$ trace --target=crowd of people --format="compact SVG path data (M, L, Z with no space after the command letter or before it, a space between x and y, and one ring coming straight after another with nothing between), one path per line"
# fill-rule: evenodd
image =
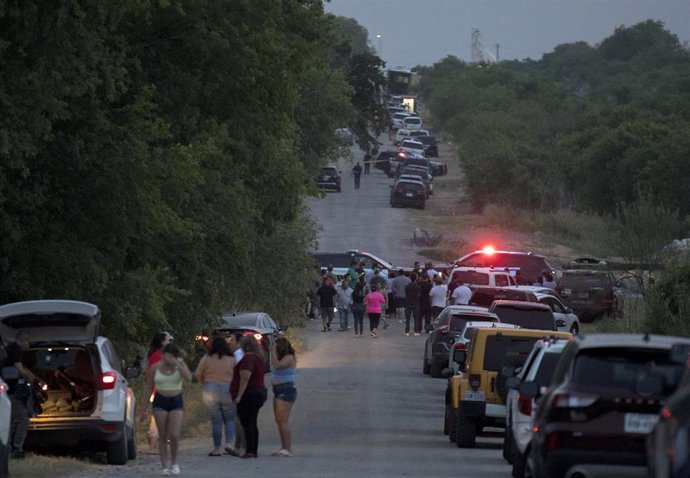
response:
M371 269L366 269L364 263L353 261L345 274L339 279L333 271L333 266L329 264L321 273L320 280L310 295L307 314L312 319L320 318L323 332L331 332L336 311L339 319L338 333L349 330L349 317L352 313L354 325L354 335L361 338L364 334L364 318L368 317L370 338L378 338L382 321L384 330L389 326L388 318L405 324L404 334L409 335L420 335L431 330L431 322L449 304L467 304L472 292L467 284L459 283L446 284L441 274L434 269L432 263L426 263L424 267L417 261L408 273L402 269L395 271L389 271L389 276L385 277L375 263Z

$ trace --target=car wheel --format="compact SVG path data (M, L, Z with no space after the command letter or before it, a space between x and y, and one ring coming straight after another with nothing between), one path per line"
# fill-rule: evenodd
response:
M577 324L573 324L570 330L570 333L574 334L572 335L577 335L579 332L579 328Z
M448 438L451 443L455 443L457 440L457 421L455 411L452 407L446 406L446 412L448 424Z
M7 478L9 475L9 456L10 446L8 441L7 447L0 442L0 478Z
M442 376L442 372L443 368L442 366L437 364L433 358L432 359L430 366L430 376L433 378L441 378Z
M107 443L107 463L113 465L123 465L127 464L128 458L128 449L127 430L125 429L119 439L115 441Z
M476 445L477 423L477 418L464 416L461 412L458 412L456 421L457 425L456 432L456 443L459 448L474 448Z
M517 453L515 459L513 463L512 474L513 478L525 478L525 457L522 453Z
M137 455L136 431L134 426L130 428L129 433L127 444L128 456L128 460L132 460L136 459Z

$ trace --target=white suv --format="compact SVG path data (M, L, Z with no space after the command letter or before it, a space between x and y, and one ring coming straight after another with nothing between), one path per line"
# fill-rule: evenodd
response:
M448 284L457 283L463 283L473 288L477 286L504 287L516 285L515 279L510 273L500 269L485 267L455 267L452 270L448 280Z
M57 444L107 451L107 463L121 465L136 457L135 396L127 381L139 375L139 367L126 368L109 339L99 336L100 312L96 305L83 302L63 300L38 300L0 305L0 338L3 344L13 341L17 331L24 329L30 333L31 348L24 353L25 364L48 386L42 395L41 411L30 420L27 446Z

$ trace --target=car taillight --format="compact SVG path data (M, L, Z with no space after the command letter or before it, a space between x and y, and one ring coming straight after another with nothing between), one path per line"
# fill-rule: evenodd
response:
M8 386L5 384L0 384L0 394L3 394L8 392Z
M397 193L402 193L405 191L401 188L396 188L395 191Z
M102 389L107 390L114 389L117 380L117 376L115 372L106 372L101 375L101 383Z
M453 345L454 350L466 350L466 344L461 342L458 342Z
M479 374L470 374L469 377L469 383L472 389L476 391L480 388L481 384L481 375Z
M598 395L582 393L559 393L554 396L552 404L553 408L583 408L588 407L595 403L599 399Z
M417 191L416 194L418 196L424 196L425 194L425 192L423 191Z
M666 407L664 407L661 412L661 414L662 418L667 419L672 417L672 413L670 409Z
M547 445L547 451L552 451L557 447L559 436L558 438L558 433L554 432L550 434L549 434L546 445Z
M522 415L531 416L532 408L532 397L527 396L520 394L518 398L518 410Z

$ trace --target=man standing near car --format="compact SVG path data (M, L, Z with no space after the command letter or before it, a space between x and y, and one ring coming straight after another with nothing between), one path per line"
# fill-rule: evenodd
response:
M404 271L400 269L396 277L392 280L393 302L394 300L395 314L400 324L405 316L405 309L406 289L407 285L411 282L409 277L405 276ZM407 324L405 332L409 336L409 321L407 321Z
M316 291L320 299L320 309L323 325L323 332L330 331L332 322L334 317L334 312L336 308L336 300L337 292L330 278L326 276L323 280L321 287Z
M348 324L349 312L352 305L352 290L349 285L349 277L346 275L337 289L337 297L336 302L340 320L340 327L337 331L346 331L348 328Z
M414 335L419 336L422 329L422 323L419 304L421 291L420 285L417 281L417 275L413 272L410 278L410 282L406 285L405 290L406 295L404 304L405 320L405 331L406 335L409 335L411 317L414 317Z
M10 434L9 443L12 449L11 456L17 459L24 459L24 453L23 447L28 432L29 418L30 411L29 407L31 403L32 383L42 387L43 383L24 365L24 352L30 348L30 333L25 330L19 330L15 336L15 341L6 346L6 366L13 366L19 370L19 378L15 380L8 380L7 383L10 391L9 395L12 403Z
M454 288L451 294L450 299L450 303L454 305L467 305L472 295L472 291L466 283L461 283L456 287Z
M362 168L358 161L355 166L352 169L352 174L354 177L354 189L359 189L360 187L360 180L362 172Z

